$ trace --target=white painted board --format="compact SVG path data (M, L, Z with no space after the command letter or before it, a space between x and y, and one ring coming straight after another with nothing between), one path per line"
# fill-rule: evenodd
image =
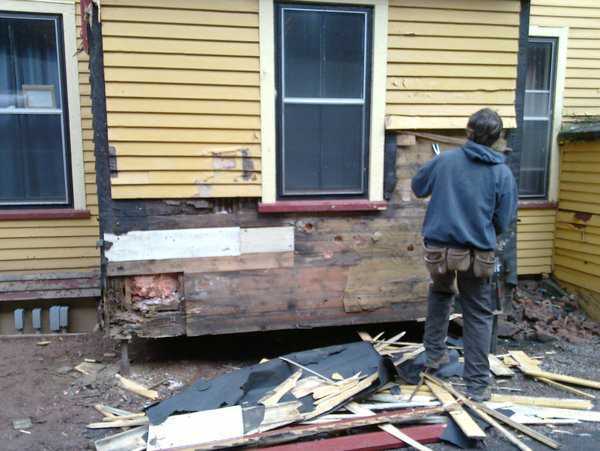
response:
M108 260L113 262L207 257L240 256L240 229L236 226L226 228L203 228L170 230L132 231L122 235L104 234L104 240L113 243L105 253Z
M241 229L240 244L241 254L256 253L279 252L294 251L294 227L285 226L287 227L262 227Z
M192 446L219 440L229 439L243 436L244 432L242 408L238 405L219 409L172 416L159 425L149 425L147 451L159 451L176 447Z

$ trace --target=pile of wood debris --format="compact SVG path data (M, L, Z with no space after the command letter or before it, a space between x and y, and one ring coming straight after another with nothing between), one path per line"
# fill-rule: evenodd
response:
M513 311L509 313L509 317L517 327L512 329L512 333L507 334L519 339L533 338L543 342L551 341L563 338L572 343L579 343L591 339L593 335L600 335L600 324L590 320L578 304L577 295L567 293L549 278L541 281L528 281L521 283L515 294Z
M522 451L532 449L522 441L523 434L555 450L560 444L528 426L540 424L571 424L583 421L600 422L600 412L592 412L594 396L576 387L600 389L600 382L544 371L538 359L530 357L522 351L511 351L501 356L490 355L491 370L496 379L493 391L513 391L502 383L519 371L532 378L587 399L566 399L494 394L490 402L478 403L464 397L458 386L432 375L422 373L423 385L406 385L396 377L406 365L412 364L425 353L422 344L401 341L403 333L387 339L380 334L374 338L361 331L362 342L317 349L283 356L231 372L210 380L200 380L176 395L147 407L145 412L135 413L103 405L95 406L103 416L102 421L90 424L88 428L130 428L123 432L95 441L96 451L167 450L202 450L242 447L275 450L326 450L392 449L407 446L428 451L426 444L443 440L462 447L472 446L487 436L486 429L491 427ZM153 401L157 401L158 393L122 376L116 375L121 387Z

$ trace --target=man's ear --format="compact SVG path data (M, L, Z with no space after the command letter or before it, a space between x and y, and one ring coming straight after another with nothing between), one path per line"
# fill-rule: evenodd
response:
M473 130L469 128L466 128L465 131L466 131L466 135L467 139L472 140L473 136Z

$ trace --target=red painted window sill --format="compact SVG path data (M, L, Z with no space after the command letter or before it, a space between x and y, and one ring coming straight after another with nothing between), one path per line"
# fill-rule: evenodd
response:
M544 200L532 200L528 201L526 200L522 200L518 202L518 209L557 209L557 203Z
M371 201L363 199L343 199L339 200L309 200L279 201L272 203L258 203L258 212L263 213L307 212L335 212L339 211L343 212L362 211L381 211L387 209L387 202L383 201Z
M25 209L21 210L0 210L0 221L17 220L30 220L53 219L87 219L91 216L89 210L59 209Z

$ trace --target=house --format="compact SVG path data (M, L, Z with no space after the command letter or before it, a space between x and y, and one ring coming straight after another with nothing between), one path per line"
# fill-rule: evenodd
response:
M55 203L27 203L21 182L31 175L26 164L10 170L0 193L24 193L0 206L0 285L0 333L14 329L13 312L20 307L28 314L37 306L70 305L72 317L90 315L103 282L103 323L114 338L175 336L406 320L423 316L427 277L421 260L420 227L426 203L413 197L408 184L417 167L441 151L463 142L467 117L481 107L493 107L503 116L513 152L508 161L519 179L522 197L518 227L518 274L529 275L556 273L562 280L592 289L564 275L574 270L564 258L583 250L561 247L567 228L580 227L556 208L565 204L570 193L559 187L559 134L561 123L593 114L598 96L594 75L599 8L585 0L517 0L352 0L295 2L267 0L102 0L99 6L71 1L3 1L0 25L16 27L22 17L53 20L60 79L24 81L8 89L42 103L43 112L19 103L0 105L9 121L19 113L60 113L63 161L65 186L48 185ZM81 21L89 54L76 52ZM35 136L15 127L18 136Z

